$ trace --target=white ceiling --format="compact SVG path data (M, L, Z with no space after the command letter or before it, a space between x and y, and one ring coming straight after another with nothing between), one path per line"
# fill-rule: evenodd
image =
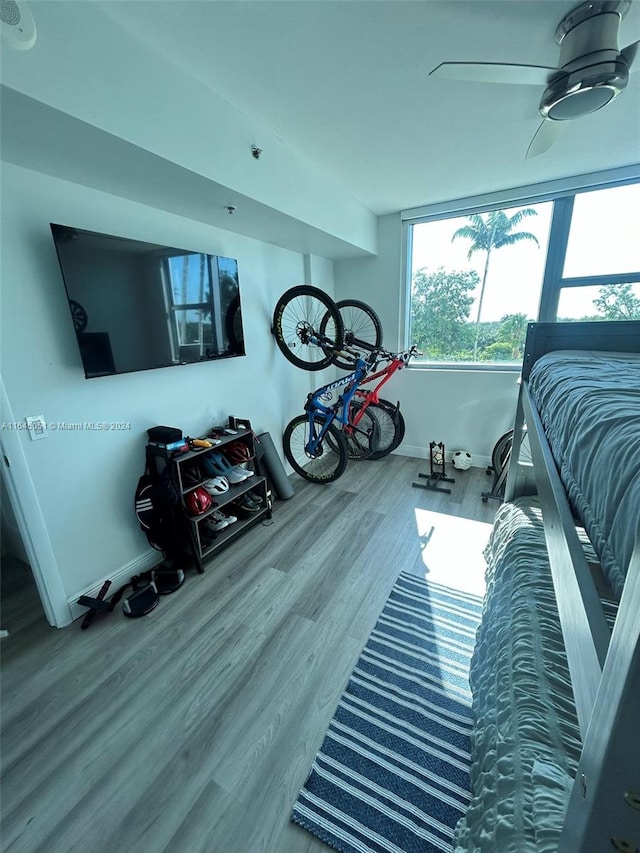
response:
M209 0L30 0L39 35L33 50L2 50L1 155L5 161L300 252L338 258L377 252L377 215L601 171L640 165L640 73L633 74L626 92L601 111L571 123L560 141L545 155L525 161L527 147L539 123L537 87L466 83L430 78L428 72L443 61L495 61L556 66L560 50L553 37L558 22L575 4L569 0ZM620 27L620 47L640 39L640 0L635 0ZM264 149L259 163L250 156L252 143Z
M634 164L640 160L640 73L633 75L626 91L605 109L572 123L562 139L545 155L525 161L526 148L539 123L537 105L541 92L535 87L437 81L427 73L444 60L516 62L556 66L560 53L553 34L559 21L576 3L563 0L391 0L315 0L204 2L189 0L126 2L107 0L98 3L117 23L194 78L220 94L240 112L256 119L304 158L315 163L376 214L512 187ZM636 0L620 26L620 47L640 38L640 2Z

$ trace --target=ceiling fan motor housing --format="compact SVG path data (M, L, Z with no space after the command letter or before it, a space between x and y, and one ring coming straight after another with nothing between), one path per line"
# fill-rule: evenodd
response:
M593 112L603 107L619 95L627 85L629 77L629 68L625 58L618 49L618 33L620 22L630 5L629 0L601 0L583 3L563 18L556 31L556 40L561 44L560 71L551 78L539 104L539 112L546 119L560 121L575 119Z

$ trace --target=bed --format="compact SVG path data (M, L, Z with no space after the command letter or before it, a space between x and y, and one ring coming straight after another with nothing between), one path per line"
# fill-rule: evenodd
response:
M487 592L471 670L475 720L471 774L472 798L469 810L456 829L455 845L457 852L588 853L640 850L640 361L640 321L529 324L505 502L499 510L487 550ZM519 453L525 424L535 473L535 495L520 474Z

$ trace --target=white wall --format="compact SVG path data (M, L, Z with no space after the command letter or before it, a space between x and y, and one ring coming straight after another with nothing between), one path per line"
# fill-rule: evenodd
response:
M236 221L241 223L249 211L251 199L356 246L358 251L375 251L375 215L340 186L334 178L286 144L282 138L236 108L215 91L179 67L173 55L159 53L127 31L110 15L108 2L38 3L38 41L33 51L5 50L2 59L3 84L51 107L174 163L227 189L220 198L211 186L211 204L223 212L223 204L238 204L241 214ZM48 152L36 137L26 148L36 147L39 163L15 161L47 172ZM253 143L265 151L259 163L250 154ZM106 164L98 162L89 171L100 175ZM69 175L73 180L74 164L69 164ZM84 152L78 152L75 159L82 162ZM238 44L238 57L241 62L242 45ZM12 127L2 131L11 138ZM212 33L211 50L218 36ZM57 121L51 110L48 121Z
M250 419L256 430L270 432L279 450L284 425L300 410L311 383L310 375L291 366L276 349L270 333L272 307L284 290L305 280L305 267L314 269L317 285L333 293L332 262L312 258L19 167L2 164L2 374L11 409L17 421L41 413L49 423L126 422L132 427L123 431L51 430L47 439L33 442L24 431L19 435L65 591L70 601L149 553L146 539L136 524L132 503L136 483L143 470L147 428L159 424L176 426L194 437L231 414ZM85 380L50 229L50 221L238 259L247 357Z
M448 454L457 449L468 449L472 454L476 466L483 467L489 463L492 448L498 438L513 425L517 396L517 373L455 369L440 369L406 368L390 380L381 394L384 398L400 402L407 428L405 438L398 452L413 456L427 457L429 441L444 441ZM354 298L367 302L379 314L384 332L384 345L393 350L404 346L401 301L405 288L403 277L403 241L400 214L378 218L378 243L379 253L376 257L358 258L335 261L335 291L337 299Z

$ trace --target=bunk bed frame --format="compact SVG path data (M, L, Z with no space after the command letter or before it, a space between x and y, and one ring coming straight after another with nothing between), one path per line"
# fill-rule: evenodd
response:
M570 506L527 383L533 365L544 353L560 350L577 350L640 353L640 321L567 323L530 323L528 329L515 424L511 463L504 498L509 502L527 492L517 468L525 423L527 431L559 614L566 648L583 748L559 843L558 853L590 853L615 849L627 853L640 850L640 542L635 543L613 632L607 627L593 576L580 543Z

